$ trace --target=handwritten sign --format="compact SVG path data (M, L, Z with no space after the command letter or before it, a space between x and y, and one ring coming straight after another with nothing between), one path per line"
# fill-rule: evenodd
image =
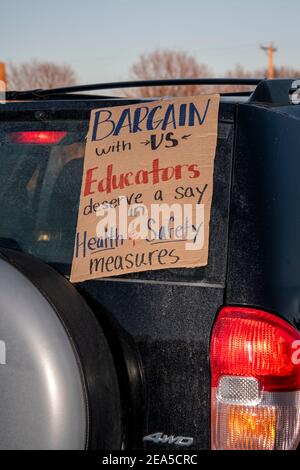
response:
M71 275L71 281L75 282L148 270L185 267L206 266L208 257L209 224L213 185L213 174L217 135L219 95L204 95L197 97L171 99L133 105L92 110L86 145L82 185Z

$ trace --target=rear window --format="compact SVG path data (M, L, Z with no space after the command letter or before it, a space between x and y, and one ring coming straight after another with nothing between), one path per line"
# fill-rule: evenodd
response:
M59 119L42 122L27 119L25 113L17 120L0 120L0 246L11 247L33 255L55 266L65 274L69 274L72 259L81 184L85 146L85 138L88 128L88 119L68 120ZM155 271L126 275L131 278L177 281L210 282L221 283L225 281L228 219L228 207L230 184L231 153L233 140L233 125L226 112L224 121L219 124L219 134L215 164L214 185L210 233L209 260L208 266L203 268Z
M2 125L0 148L1 155L0 180L0 245L13 247L34 255L50 263L68 264L71 262L83 165L84 149L84 139L87 129L87 122L53 122L39 127L34 123L14 123Z

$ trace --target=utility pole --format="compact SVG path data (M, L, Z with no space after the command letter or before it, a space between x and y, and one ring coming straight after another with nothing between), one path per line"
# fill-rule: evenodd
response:
M6 82L6 68L5 63L1 62L0 63L0 81L7 83Z
M6 70L5 63L0 62L0 104L6 103L5 102L6 99L5 96L7 84Z
M274 47L273 43L271 43L267 46L261 46L260 48L267 53L268 57L268 79L273 79L274 77L274 70L273 53L275 53L278 49L275 47Z

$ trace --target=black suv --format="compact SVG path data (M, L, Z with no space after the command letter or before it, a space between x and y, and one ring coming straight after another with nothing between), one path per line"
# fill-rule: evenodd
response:
M62 89L7 93L7 102L0 104L0 374L0 448L8 449L296 449L300 439L300 218L300 110L297 87L291 80L185 80L96 85ZM256 91L221 95L211 218L208 265L201 268L152 271L72 284L68 280L73 250L84 155L84 145L91 110L146 101L87 94L93 90L148 85L175 84L242 84L254 86Z

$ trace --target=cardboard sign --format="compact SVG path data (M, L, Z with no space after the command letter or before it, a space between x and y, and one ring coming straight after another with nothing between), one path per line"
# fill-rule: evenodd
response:
M204 95L197 97L171 99L133 105L92 110L86 146L83 177L71 275L71 281L75 282L148 270L202 266L207 265L210 214L213 186L213 174L217 135L219 95Z

